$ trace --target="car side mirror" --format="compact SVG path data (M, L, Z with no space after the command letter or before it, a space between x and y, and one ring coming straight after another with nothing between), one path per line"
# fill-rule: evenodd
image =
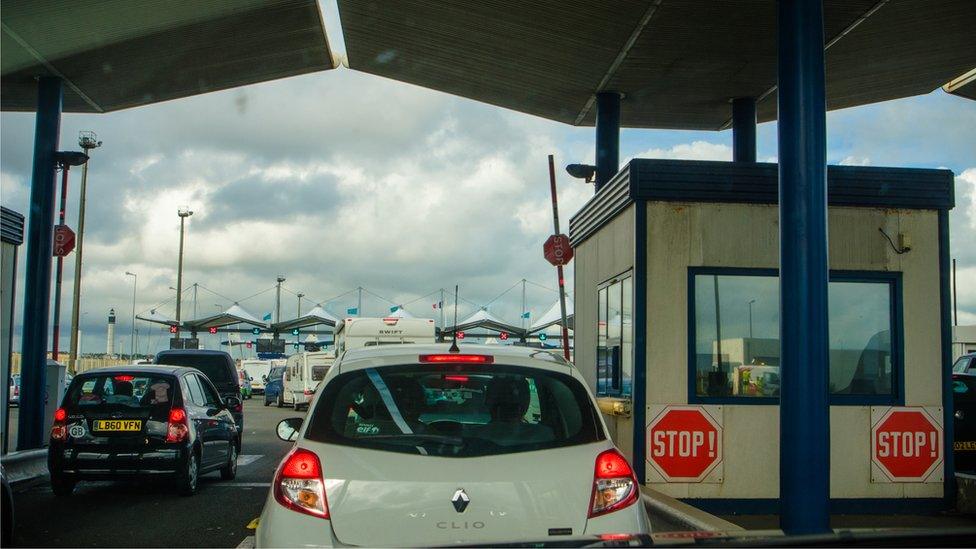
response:
M303 422L303 418L295 417L285 419L279 422L276 429L277 435L281 440L288 442L292 442L296 441Z
M238 409L242 406L242 402L239 398L235 397L225 397L223 400L225 407L232 409Z

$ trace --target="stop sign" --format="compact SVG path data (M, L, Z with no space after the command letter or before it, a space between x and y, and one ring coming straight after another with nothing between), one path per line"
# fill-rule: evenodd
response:
M871 414L879 418L873 424L871 438L872 461L885 476L873 480L901 482L923 482L936 470L943 460L943 432L941 424L923 407L890 407Z
M74 249L75 243L75 234L71 228L66 225L59 224L54 227L54 238L53 255L56 257L62 257L66 256Z
M647 427L648 461L668 482L700 482L722 461L722 428L718 421L704 407L692 406L667 406L651 420Z
M562 266L568 264L573 256L573 251L568 236L561 234L550 236L544 244L544 258L554 266Z

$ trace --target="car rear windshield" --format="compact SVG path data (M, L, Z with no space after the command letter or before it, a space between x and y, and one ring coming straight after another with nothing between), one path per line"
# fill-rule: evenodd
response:
M311 375L313 381L320 381L324 379L326 374L329 370L329 366L325 365L313 365L311 369Z
M236 376L235 369L229 367L225 357L218 355L172 354L162 354L157 359L157 363L175 366L191 367L202 372L217 386L230 384L237 385L237 380L231 375Z
M448 457L466 457L514 453L591 443L605 438L591 401L583 385L569 375L528 368L506 366L474 367L455 365L404 365L354 371L338 376L329 382L311 417L305 437L314 441L396 452Z
M170 377L145 374L105 374L103 375L87 375L76 380L71 386L63 402L63 407L69 412L92 412L96 414L115 412L130 412L143 414L148 411L150 416L165 422L174 397L174 379Z

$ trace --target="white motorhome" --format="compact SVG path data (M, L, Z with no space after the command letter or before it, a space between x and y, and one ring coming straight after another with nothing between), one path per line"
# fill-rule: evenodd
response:
M341 355L345 351L350 349L381 345L412 343L436 343L435 324L433 319L387 317L385 318L346 318L337 325L334 332L336 353Z
M292 406L296 410L303 408L307 408L313 397L318 384L322 381L335 359L335 353L319 351L321 352L303 352L292 355L287 360L282 383L283 389L279 404Z
M247 371L251 379L251 386L253 394L263 394L267 381L267 377L270 373L272 362L267 360L246 359L241 361L240 368Z

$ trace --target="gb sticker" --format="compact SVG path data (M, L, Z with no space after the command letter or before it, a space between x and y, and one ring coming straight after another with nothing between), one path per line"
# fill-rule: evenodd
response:
M75 424L70 427L68 431L70 436L74 438L80 438L86 435L86 431L85 427L81 424Z

